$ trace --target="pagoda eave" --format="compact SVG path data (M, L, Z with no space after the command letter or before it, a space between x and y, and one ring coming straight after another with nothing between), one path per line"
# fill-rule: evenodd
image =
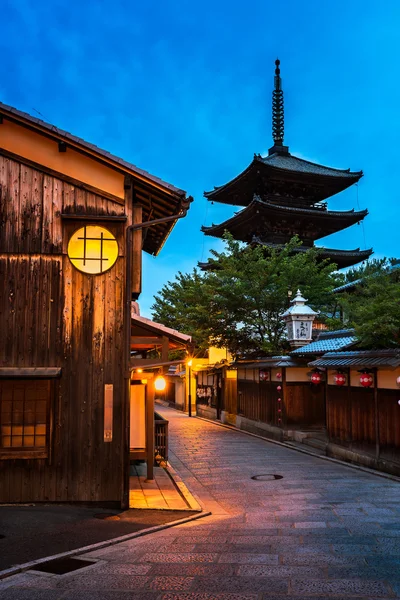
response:
M248 167L236 177L227 183L208 192L204 192L204 196L209 200L221 203L240 206L249 206L254 193L264 196L273 196L285 198L287 202L300 203L310 206L346 189L358 181L363 175L362 171L356 172L333 169L305 161L289 154L285 156L275 154L264 158L257 154Z
M218 225L207 227L203 226L200 230L207 235L222 238L225 231L229 231L235 239L249 243L254 236L267 243L279 243L287 241L296 234L309 245L316 240L346 228L362 220L368 214L368 210L360 211L332 211L313 209L303 209L277 205L263 201L256 197L249 206L243 209L231 218Z

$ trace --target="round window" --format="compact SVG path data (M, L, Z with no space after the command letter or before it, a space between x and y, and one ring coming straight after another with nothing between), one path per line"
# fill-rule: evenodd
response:
M74 266L79 270L85 273L92 274L99 274L104 272L111 268L117 260L118 254L118 244L114 236L108 230L103 227L90 225L77 230L70 239L68 245L68 256Z

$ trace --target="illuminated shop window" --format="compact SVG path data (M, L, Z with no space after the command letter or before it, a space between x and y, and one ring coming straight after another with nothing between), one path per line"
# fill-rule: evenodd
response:
M82 228L75 232L70 239L68 246L68 255L73 265L80 271L91 274L99 274L104 272L111 268L117 260L118 254L118 244L114 236L106 229L102 227L89 225Z

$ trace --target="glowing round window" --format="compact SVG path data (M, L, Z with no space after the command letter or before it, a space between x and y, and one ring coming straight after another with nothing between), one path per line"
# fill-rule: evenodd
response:
M114 236L106 229L102 227L89 225L80 229L73 234L68 244L68 255L73 265L80 271L91 274L99 274L104 272L111 268L117 260L118 254L118 244Z

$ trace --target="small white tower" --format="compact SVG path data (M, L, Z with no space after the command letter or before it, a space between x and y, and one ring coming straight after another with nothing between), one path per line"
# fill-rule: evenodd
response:
M292 306L281 316L286 323L288 340L293 348L297 348L309 343L312 338L312 324L315 318L318 313L305 304L307 300L303 298L300 290L297 290L297 295L291 302Z

